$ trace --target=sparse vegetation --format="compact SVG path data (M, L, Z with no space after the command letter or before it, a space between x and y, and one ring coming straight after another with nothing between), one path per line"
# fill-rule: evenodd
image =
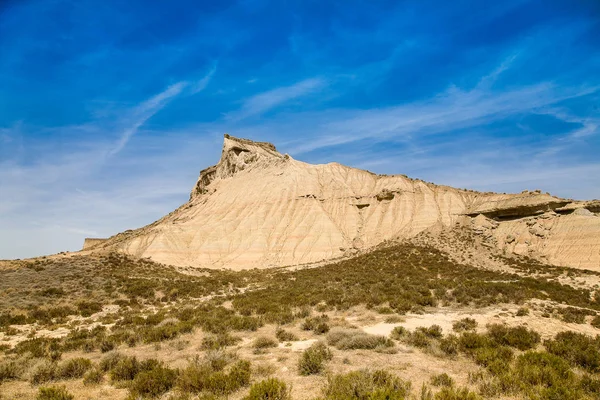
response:
M370 353L353 350L398 351L394 339L403 343L399 348L419 348L435 357L464 357L480 367L480 377L471 381L469 388L458 388L447 373L431 377L432 390L424 386L423 399L475 399L474 386L485 397L507 396L546 399L593 399L600 395L600 339L567 331L540 345L540 336L530 329L497 324L479 327L474 318L464 318L452 324L455 334L446 334L436 325L408 330L398 325L389 337L368 334L352 326L381 322L402 323L406 312L432 313L434 307L480 307L508 303L520 304L516 315L537 318L543 313L570 323L587 323L600 328L600 303L590 290L560 284L556 278L564 270L544 270L545 266L525 261L510 265L517 273L481 270L452 261L447 255L433 248L402 244L388 247L323 267L294 270L230 271L199 271L193 276L183 274L170 267L117 254L87 258L76 256L69 260L20 261L17 268L6 273L0 283L0 331L9 336L27 335L21 324L36 328L14 347L4 346L0 361L0 383L28 379L34 385L63 380L80 380L92 390L102 381L130 391L131 398L182 398L191 395L206 399L231 395L250 384L250 363L223 351L232 346L262 352L270 348L273 360L255 365L253 379L270 377L278 368L279 361L296 367L301 376L323 373L334 352L344 351L334 368L354 369L363 366L355 358ZM383 371L359 371L329 376L323 396L328 399L355 398L407 398L410 384ZM290 399L290 386L272 377L255 383L246 398ZM297 356L276 348L278 341L291 348L299 338L294 332L299 328L305 331L299 336L312 339L321 336L331 347L319 341ZM178 371L164 353L187 348L181 357L198 350L204 356L190 360L187 366ZM154 359L146 359L133 349L140 359L115 353L115 349L151 344ZM54 330L67 327L72 331L65 337L53 338L36 337L42 329ZM354 308L369 313L359 322L341 320L340 315ZM250 342L241 338L265 325L270 325L258 332L275 332L276 339L254 332ZM503 305L503 315L513 318L516 307ZM202 344L193 348L191 337L201 331ZM89 358L103 357L96 366L80 352L90 353ZM527 303L534 312L522 305L530 299L537 299L547 304ZM525 276L528 267L536 271L536 278ZM33 280L42 282L29 289Z
M371 335L359 330L345 330L340 329L330 332L327 336L327 343L341 350L369 349L374 350L393 347L394 345L393 341L383 336Z
M143 371L136 375L130 387L130 394L136 398L140 397L145 398L156 398L170 390L175 384L177 377L177 371L176 371L164 366L162 363L158 363L147 370Z
M370 371L364 370L349 372L348 374L335 375L328 377L327 383L323 391L324 399L334 400L367 399L377 399L400 400L407 399L410 393L410 383L392 375L388 371L380 370Z
M474 319L470 318L467 317L455 322L453 325L453 330L457 332L469 331L474 330L476 329L478 324L477 323Z
M322 342L316 342L303 352L298 365L298 368L300 375L309 375L321 373L324 369L325 363L333 358L333 355L330 349Z
M51 386L47 387L40 387L37 395L36 400L73 400L74 396L68 392L64 386Z
M255 383L251 386L249 394L243 400L288 400L291 398L289 389L285 382L275 378L271 378Z

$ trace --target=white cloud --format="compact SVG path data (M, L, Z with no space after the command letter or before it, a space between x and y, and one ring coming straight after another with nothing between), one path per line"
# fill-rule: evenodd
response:
M323 79L317 78L311 78L299 82L290 86L276 88L253 96L245 100L240 110L234 112L227 115L227 119L235 121L261 114L278 106L296 98L312 93L324 87L326 83Z

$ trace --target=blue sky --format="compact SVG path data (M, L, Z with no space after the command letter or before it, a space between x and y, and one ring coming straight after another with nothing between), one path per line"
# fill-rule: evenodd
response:
M417 1L232 1L4 0L0 2L0 258L26 257L80 248L85 236L102 237L149 223L185 202L200 170L217 162L224 133L273 143L297 159L313 163L339 162L379 173L398 173L456 187L505 192L540 189L565 198L600 198L600 4L597 0Z

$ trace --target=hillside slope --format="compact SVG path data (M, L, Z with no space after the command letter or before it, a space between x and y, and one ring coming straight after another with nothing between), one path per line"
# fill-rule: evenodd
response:
M86 251L116 250L139 257L149 257L158 262L179 266L243 269L303 264L350 255L389 240L408 238L427 230L434 232L459 225L482 236L489 246L506 252L532 256L548 263L600 270L600 202L576 202L537 192L514 194L484 193L436 185L400 175L384 176L337 164L311 165L280 154L272 144L239 139L225 135L221 159L218 164L202 171L187 203L161 219L145 227L116 235L104 241L88 243Z

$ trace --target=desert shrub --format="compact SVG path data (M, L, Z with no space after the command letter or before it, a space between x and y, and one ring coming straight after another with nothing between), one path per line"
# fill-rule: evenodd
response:
M426 348L430 346L432 342L431 338L427 334L420 330L416 330L407 337L404 342L412 346L420 348Z
M106 354L100 362L99 365L100 370L104 372L107 372L114 368L123 358L126 358L121 353L115 352L111 352L107 354Z
M184 392L195 393L207 392L215 395L225 395L232 393L249 384L250 378L250 363L244 360L240 360L233 364L228 372L225 372L223 363L221 361L214 363L207 360L203 360L195 359L181 372L177 381L177 385L180 390Z
M476 320L468 317L467 317L453 323L453 330L457 332L460 332L474 330L476 329L478 324L477 324Z
M443 336L442 329L439 325L432 325L432 326L425 328L427 327L420 327L416 328L416 331L422 332L424 334L428 337L434 339L438 339L442 337Z
M36 400L73 400L74 396L68 392L64 386L51 386L47 387L40 387L36 396Z
M193 331L193 324L190 322L179 322L169 321L171 322L156 326L148 326L144 327L139 331L139 335L142 340L147 343L154 343L173 339L184 333L189 333Z
M330 328L328 324L329 317L325 314L315 317L309 317L305 319L300 327L304 330L308 330L312 331L317 334L324 334L329 332Z
M401 340L411 334L410 333L407 329L402 326L395 326L390 335L391 339Z
M596 379L586 374L582 377L581 382L581 388L587 393L596 397L596 398L600 398L600 379Z
M41 291L40 295L47 297L61 297L65 295L65 291L61 288L51 287Z
M65 361L58 366L57 371L57 378L62 379L74 379L81 378L92 366L91 360L84 358L75 358L70 360Z
M359 330L336 330L329 333L327 337L327 343L341 350L366 349L377 349L393 347L394 345L393 341L383 336L371 335Z
M177 371L171 369L165 366L161 363L147 371L143 371L136 375L131 384L129 389L132 396L138 397L140 396L144 398L147 397L155 398L170 390L175 384L177 376Z
M77 308L80 314L84 317L88 317L102 310L102 306L100 303L93 301L81 301L77 303Z
M206 350L216 350L224 348L230 346L234 345L241 340L239 337L231 335L227 333L221 333L223 334L211 335L207 336L202 339L201 349Z
M323 371L326 362L332 359L333 355L329 348L322 342L316 342L303 352L298 364L298 368L300 375L308 375L317 374Z
M480 334L473 332L463 332L458 338L459 346L461 351L472 354L475 350L480 348L487 347L491 347L494 345L490 339L487 335Z
M499 374L505 371L510 367L510 363L513 358L513 352L510 348L502 346L496 347L484 347L476 349L473 355L474 361L479 365L486 367L491 372L495 374Z
M111 351L115 349L116 345L116 344L114 341L110 340L102 340L100 343L100 349L102 353L110 352Z
M12 380L20 378L21 371L19 365L15 361L11 360L5 360L0 363L0 385L4 381Z
M278 327L276 331L276 337L279 341L283 342L290 341L297 341L298 337L294 334L279 327Z
M566 307L564 308L559 308L557 312L561 315L564 322L571 323L583 324L585 321L585 317L589 315L596 315L595 311L572 307Z
M478 400L482 399L480 396L466 388L443 387L439 392L435 394L434 399L437 400Z
M13 352L21 355L30 353L32 357L39 358L47 358L56 362L61 356L60 345L60 341L57 339L45 338L41 337L26 340L19 343L14 347Z
M44 360L35 368L31 374L30 378L31 384L39 384L48 382L56 379L57 375L57 366L55 362Z
M595 316L591 321L590 325L591 324L594 327L600 329L600 316Z
M537 332L528 329L522 326L516 327L509 327L498 324L488 325L488 334L492 340L498 344L513 347L524 351L533 348L536 344L540 342L540 336Z
M361 370L352 372L345 374L335 375L328 377L327 383L323 390L324 397L329 400L374 399L401 400L409 398L410 393L410 382L404 381L397 377L392 375L386 371L380 370L372 371Z
M516 316L525 316L529 315L529 309L526 307L520 307L517 311Z
M404 322L405 320L402 316L398 315L391 315L387 317L386 317L384 321L385 323L389 323L392 324Z
M269 348L277 347L278 343L276 339L264 336L260 336L254 340L253 345L252 345L255 350L263 350Z
M376 311L380 314L388 315L390 314L394 314L394 310L387 306L384 306L376 308Z
M243 400L288 400L291 398L290 394L290 390L284 382L275 378L271 378L255 383L251 386L249 394Z
M451 334L439 340L439 345L440 350L446 355L449 356L454 356L458 354L460 349L459 341L456 335Z
M104 375L101 369L97 368L93 368L88 371L85 374L83 378L83 382L86 386L99 384L102 383L103 379L104 379Z
M532 398L573 400L580 399L582 395L581 391L578 387L575 375L571 370L569 364L561 358L545 352L537 352L529 351L517 357L514 368L508 377L518 388Z
M584 334L568 331L557 333L553 340L545 340L544 345L549 353L559 356L568 361L572 364L583 368L590 372L596 373L600 371L600 338L594 339Z
M444 373L441 374L432 376L430 379L431 384L435 386L442 387L450 387L454 385L454 381L448 374Z
M115 365L111 368L109 373L110 375L111 381L115 382L122 381L130 381L134 379L136 375L140 372L141 368L140 363L135 356L131 357L125 356L116 361Z

